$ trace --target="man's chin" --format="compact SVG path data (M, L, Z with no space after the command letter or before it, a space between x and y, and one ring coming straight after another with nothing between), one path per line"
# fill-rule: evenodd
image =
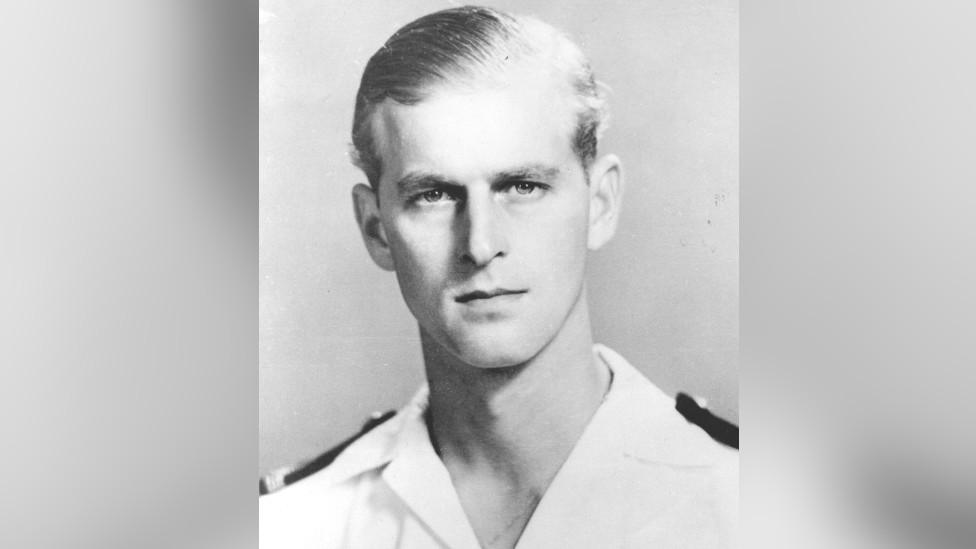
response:
M482 353L465 353L459 357L463 362L475 368L489 370L499 370L514 367L524 363L529 359L508 355L500 356L496 354Z
M538 353L538 348L524 338L510 338L485 335L481 337L468 337L452 343L449 348L456 357L467 365L481 369L497 369L513 367L526 363Z

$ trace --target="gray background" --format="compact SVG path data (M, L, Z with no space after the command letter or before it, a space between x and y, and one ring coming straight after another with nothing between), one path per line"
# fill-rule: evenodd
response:
M260 472L315 455L355 431L370 411L399 407L423 379L415 322L401 300L394 276L377 268L366 254L353 219L349 189L365 177L348 163L347 150L355 91L365 62L395 29L422 14L454 4L440 1L380 2L266 1L261 3L260 52ZM617 236L606 248L590 256L589 289L596 340L615 348L667 392L685 391L704 398L718 414L738 422L738 8L736 2L489 2L492 6L535 15L567 31L590 57L598 78L611 87L611 123L600 152L615 152L623 159L627 182L625 207Z
M258 546L254 457L258 452L258 300L256 75L257 9L250 2L106 2L6 3L4 112L0 221L0 327L4 336L0 423L5 442L2 547L242 548ZM741 4L741 253L740 257L742 481L740 546L752 548L971 548L976 477L972 419L976 414L973 331L976 321L976 165L971 158L976 136L976 68L972 61L976 7L972 2L915 3L776 0Z

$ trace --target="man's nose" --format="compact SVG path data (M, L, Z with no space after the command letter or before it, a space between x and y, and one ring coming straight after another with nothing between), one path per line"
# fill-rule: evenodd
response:
M508 244L505 226L505 213L500 206L489 193L482 196L469 196L464 206L464 210L461 221L465 226L462 232L461 253L461 261L476 266L485 266L497 257L503 256L508 253Z

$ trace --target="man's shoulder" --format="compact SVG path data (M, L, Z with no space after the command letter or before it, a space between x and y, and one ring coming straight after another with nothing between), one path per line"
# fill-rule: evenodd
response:
M681 466L704 465L734 460L738 450L738 427L714 414L685 393L680 392L674 397L658 387L641 371L616 352L602 345L596 345L597 352L610 367L619 386L611 389L611 410L608 416L618 425L607 430L613 434L621 436L627 449L647 455L649 460L670 463Z
M663 402L652 402L657 399L648 398L648 412L645 421L633 426L633 446L637 455L644 450L650 459L657 459L662 464L668 464L681 468L711 469L715 474L725 474L738 468L738 427L714 414L698 404L688 395L679 392L676 397L661 394Z
M260 544L279 547L306 547L335 546L342 538L345 518L352 507L358 484L379 474L391 440L396 430L396 413L391 411L371 416L365 423L360 431L312 459L274 471L260 480L259 516Z
M697 468L703 471L710 470L713 474L726 475L738 470L738 427L712 414L706 408L696 407L696 413L689 413L685 407L690 397L681 392L675 398L666 397L668 406L645 416L645 421L633 424L631 445L635 455L646 455L649 462L685 469Z
M725 419L714 414L705 407L701 405L693 398L687 394L679 392L675 399L675 409L690 423L700 428L713 440L723 445L737 450L739 445L738 436L738 426Z
M647 523L627 540L635 546L673 545L690 546L733 546L738 518L738 492L739 474L738 427L721 419L683 393L673 397L663 392L642 375L628 379L633 385L632 399L646 407L630 416L632 420L625 426L627 438L620 444L624 451L621 465L630 472L627 477L631 483L627 490L648 514Z
M284 493L285 489L311 480L315 477L325 480L327 469L331 466L348 450L353 447L362 452L372 449L374 454L381 450L381 444L384 438L383 429L378 429L396 415L395 411L391 410L386 412L377 412L371 415L359 431L331 448L310 459L277 469L262 477L259 482L259 496L265 496L278 493ZM288 490L289 495L295 490Z

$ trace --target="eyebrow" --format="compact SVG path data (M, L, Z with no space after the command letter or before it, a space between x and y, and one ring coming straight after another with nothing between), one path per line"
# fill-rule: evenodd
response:
M561 170L557 167L538 164L534 164L516 168L512 170L506 170L495 174L491 179L493 183L515 180L532 180L544 182L548 182L558 178Z
M501 171L492 174L489 180L493 185L501 182L517 180L528 180L550 182L559 177L561 172L558 167L536 164L531 164ZM414 189L422 187L439 187L464 186L459 182L435 173L420 171L408 173L396 181L395 186L402 193L407 193Z
M397 180L395 184L400 193L407 193L416 188L433 186L434 187L452 186L458 184L451 180L437 174L425 172L411 172Z

